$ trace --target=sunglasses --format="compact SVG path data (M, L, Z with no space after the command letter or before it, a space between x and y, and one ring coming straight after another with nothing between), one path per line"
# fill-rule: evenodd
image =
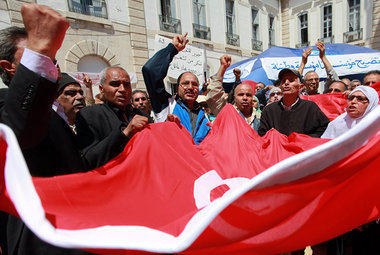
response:
M361 96L359 96L351 95L347 97L348 101L351 101L355 99L356 97L357 101L362 102L368 101L368 98Z

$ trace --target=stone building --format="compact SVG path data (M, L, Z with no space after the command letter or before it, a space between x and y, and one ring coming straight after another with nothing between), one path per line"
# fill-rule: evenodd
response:
M99 73L104 67L114 65L119 65L132 74L136 82L135 87L144 87L141 71L142 65L147 61L148 57L144 10L142 1L136 0L114 0L110 1L102 0L40 0L36 1L30 0L27 1L1 0L0 5L1 18L0 29L11 25L22 26L22 18L20 13L21 5L26 2L33 2L46 5L58 11L69 20L70 26L68 30L63 44L56 58L60 64L62 71L68 72L89 73Z

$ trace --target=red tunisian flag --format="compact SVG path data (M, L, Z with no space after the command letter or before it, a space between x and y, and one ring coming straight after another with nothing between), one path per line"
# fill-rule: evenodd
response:
M294 133L289 136L283 135L272 129L262 138L246 123L231 105L227 105L214 122L211 132L199 146L195 145L187 131L173 123L153 124L136 135L127 145L124 152L104 166L89 172L46 178L31 178L14 136L6 126L1 127L0 165L5 175L0 178L0 206L2 210L18 214L31 230L44 240L58 246L79 248L102 254L139 254L146 252L193 254L269 254L287 252L325 241L379 217L380 198L378 192L380 149L380 106L350 131L333 140L314 138Z

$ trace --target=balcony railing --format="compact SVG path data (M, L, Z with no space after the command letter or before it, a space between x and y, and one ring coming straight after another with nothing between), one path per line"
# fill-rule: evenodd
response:
M193 23L193 31L194 37L195 37L207 40L211 40L211 35L210 28L206 26L204 26L197 24Z
M310 42L308 41L306 42L296 44L296 48L300 48L309 46L310 44Z
M171 17L167 16L159 15L160 21L160 30L174 33L179 34L183 33L182 32L181 27L181 21L178 19Z
M69 11L73 12L88 15L97 17L106 18L108 17L107 11L106 4L105 0L99 0L85 1L81 2L78 0L68 0Z
M253 50L262 51L262 41L256 40L257 39L252 39L252 48Z
M332 37L321 38L318 40L324 43L334 43L334 36L330 36Z
M361 30L349 31L351 32L345 32L343 35L345 44L346 43L351 42L359 40L362 40L363 36L363 28L359 29Z
M235 46L240 46L240 40L239 35L234 34L227 32L226 34L227 44Z

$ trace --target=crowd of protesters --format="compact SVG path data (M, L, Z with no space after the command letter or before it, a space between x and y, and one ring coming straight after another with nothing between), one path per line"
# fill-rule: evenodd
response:
M119 66L112 66L103 70L100 75L100 93L93 98L91 81L86 74L83 81L86 87L86 98L79 83L67 74L60 72L56 65L55 56L61 45L69 24L66 19L48 7L35 4L25 4L21 9L25 28L11 27L0 31L0 76L9 88L0 90L0 122L9 125L15 133L32 176L47 177L91 170L105 164L120 153L133 136L153 122L172 121L185 127L191 135L195 144L199 144L207 135L211 128L209 123L213 121L226 104L231 103L245 121L249 125L262 136L273 128L286 135L296 132L315 137L335 138L354 126L378 105L379 98L376 91L369 86L380 81L380 70L367 73L363 81L340 79L325 55L325 45L317 41L316 46L327 73L327 80L322 84L317 73L312 71L302 75L312 48L303 51L299 70L282 69L274 86L257 81L255 88L240 80L241 70L234 69L236 82L228 93L223 89L223 75L231 63L231 56L223 55L220 59L220 66L217 74L211 77L209 84L204 84L201 93L198 78L192 72L185 72L178 77L176 94L172 94L165 90L164 79L167 75L169 66L175 55L184 50L188 42L187 34L175 36L167 47L159 51L144 65L142 70L147 90L132 90L130 78L126 70ZM59 248L46 243L34 235L17 217L1 214L1 254L89 254L80 250ZM301 99L299 95L317 95L320 84L326 93L345 93L347 97L347 111L331 123L315 102Z

